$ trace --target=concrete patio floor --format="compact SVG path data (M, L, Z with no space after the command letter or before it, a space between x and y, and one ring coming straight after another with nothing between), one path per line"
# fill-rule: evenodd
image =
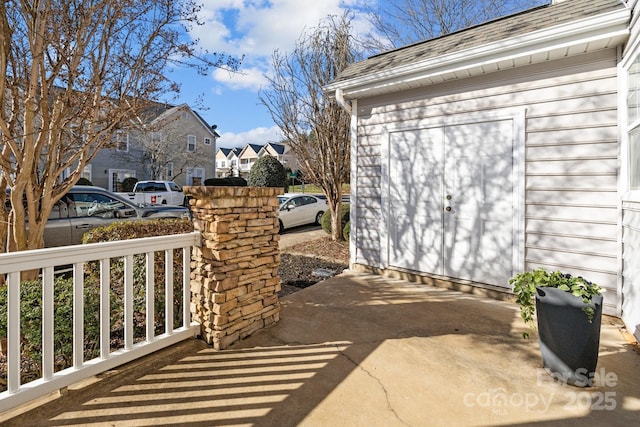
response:
M348 272L283 298L280 323L235 345L232 349L216 353L200 340L189 340L108 373L92 382L77 386L23 414L5 421L6 425L109 425L122 425L389 426L590 425L637 425L640 415L640 354L617 318L603 318L597 384L587 389L563 385L543 372L535 335L529 341L521 338L524 328L515 304L383 277Z

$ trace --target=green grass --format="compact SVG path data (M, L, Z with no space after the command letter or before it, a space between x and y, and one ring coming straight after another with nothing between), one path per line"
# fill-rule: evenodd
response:
M289 186L289 192L294 193L294 192L299 193L313 193L322 194L323 190L318 186L314 184L304 184L304 192L301 185ZM343 184L343 194L349 194L350 188L350 184Z

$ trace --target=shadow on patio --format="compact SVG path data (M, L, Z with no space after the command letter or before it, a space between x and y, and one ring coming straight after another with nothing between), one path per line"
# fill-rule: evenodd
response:
M285 297L280 322L223 352L214 352L200 340L189 340L103 376L97 382L70 390L62 396L8 421L8 425L235 425L285 426L294 425L472 425L561 424L628 425L635 423L640 412L640 357L624 338L617 319L604 318L598 370L608 375L589 390L557 384L539 368L541 363L535 339L525 341L519 336L524 327L513 304L387 278L347 273Z

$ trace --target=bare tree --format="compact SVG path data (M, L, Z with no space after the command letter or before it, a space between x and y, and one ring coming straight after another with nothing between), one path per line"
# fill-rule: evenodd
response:
M188 26L197 24L196 15L199 9L191 0L6 0L0 6L0 129L1 136L0 184L10 189L10 195L0 191L0 231L7 239L1 239L2 250L23 250L43 247L45 225L53 206L79 178L86 164L92 160L99 149L112 143L115 130L127 127L147 101L177 89L176 85L165 77L164 71L169 62L198 67L200 71L215 66L236 70L240 61L227 56L197 51L196 44L182 41ZM67 168L72 171L65 179L60 178ZM11 202L9 209L5 203L8 196Z
M369 8L367 16L375 31L365 37L365 44L370 50L378 51L396 48L447 34L509 14L524 10L528 8L548 3L548 0L400 0L377 3L377 9Z
M144 159L144 164L148 165L151 179L174 179L185 173L188 167L204 167L210 163L211 159L197 150L189 151L185 149L185 142L187 135L183 124L177 116L149 123L144 123L136 129L140 135L140 144L141 154ZM171 177L167 177L167 170L172 169ZM139 161L139 159L132 159L132 161Z
M333 80L356 56L353 40L350 34L350 15L339 17L329 17L319 23L318 27L298 40L292 53L287 55L276 51L273 55L273 76L269 78L269 88L261 93L260 99L267 108L298 160L305 176L320 186L325 193L332 216L332 239L344 240L341 224L341 208L342 184L348 181L350 166L350 137L349 132L350 116L333 99L323 96L322 88Z

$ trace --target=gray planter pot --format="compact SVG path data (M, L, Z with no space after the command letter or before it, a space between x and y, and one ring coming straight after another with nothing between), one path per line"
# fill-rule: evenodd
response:
M558 380L572 385L584 387L592 384L592 379L597 366L603 299L602 295L593 297L591 305L596 310L591 323L582 309L584 305L582 299L560 289L548 287L537 288L536 297L536 307L540 346L544 367Z

